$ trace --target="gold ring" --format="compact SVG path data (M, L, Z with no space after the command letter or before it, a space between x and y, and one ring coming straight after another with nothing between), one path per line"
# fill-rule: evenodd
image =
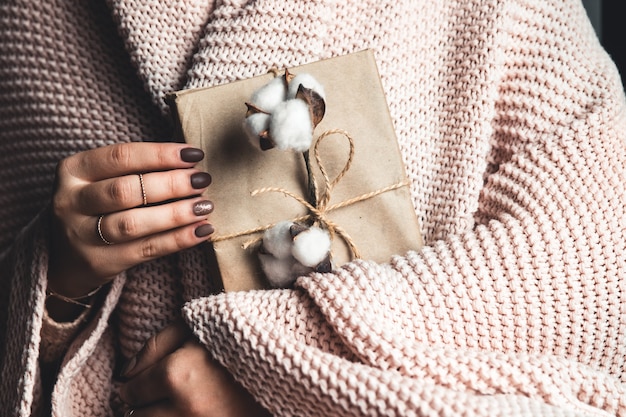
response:
M140 173L136 175L138 175L140 183L142 196L144 206L148 204L147 197L145 189L145 186L143 178L143 174Z
M108 245L113 245L113 242L108 241L103 235L102 230L102 221L104 217L104 215L99 215L97 221L97 228L96 226L97 233L99 237L102 241L103 242Z

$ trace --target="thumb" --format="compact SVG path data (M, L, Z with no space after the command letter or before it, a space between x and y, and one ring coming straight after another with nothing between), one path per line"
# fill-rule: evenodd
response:
M165 357L169 355L181 347L191 336L191 331L182 319L178 319L150 338L138 353L127 362L121 372L121 378L130 378L153 365Z

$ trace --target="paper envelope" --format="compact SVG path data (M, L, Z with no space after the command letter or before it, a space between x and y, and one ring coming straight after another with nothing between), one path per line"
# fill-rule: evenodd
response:
M280 221L301 218L310 214L306 206L282 191L257 192L269 188L283 190L307 198L307 174L301 153L274 149L263 151L246 137L242 127L246 112L246 105L254 91L271 80L276 74L268 74L219 86L177 92L170 95L169 100L179 133L184 141L205 151L206 157L198 166L212 175L213 181L205 195L216 207L209 220L215 227L213 240L207 251L215 276L226 291L257 289L267 287L256 252L263 230ZM350 151L350 137L353 144L353 156L345 174L330 191L330 199L323 215L331 223L339 226L358 250L361 258L378 262L388 262L392 255L420 249L423 243L402 160L372 51L368 50L288 69L292 74L309 73L323 85L326 93L326 114L315 130L314 142L327 131L336 130L344 132L327 135L319 147L319 158L331 180L347 167ZM343 237L335 234L332 246L333 265L337 268L354 257ZM313 170L322 195L326 192L322 174L313 157Z

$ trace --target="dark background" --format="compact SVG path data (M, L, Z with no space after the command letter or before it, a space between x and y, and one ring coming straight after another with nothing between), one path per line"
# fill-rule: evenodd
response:
M626 1L622 0L582 0L587 10L589 17L603 46L611 56L618 68L622 78L622 85L626 84Z

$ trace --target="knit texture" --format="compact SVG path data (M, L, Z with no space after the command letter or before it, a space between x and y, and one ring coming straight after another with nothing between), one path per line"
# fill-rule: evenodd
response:
M626 314L624 299L626 223L626 105L617 70L600 46L578 0L464 0L437 2L406 0L251 1L246 0L142 2L111 0L106 2L13 0L0 4L0 205L5 221L0 224L1 271L0 348L1 409L18 416L41 415L45 407L38 362L60 361L62 366L52 393L52 414L58 416L99 416L122 415L112 369L180 313L207 348L270 411L278 416L409 415L626 415ZM203 246L136 267L115 279L103 306L88 323L63 326L50 322L44 311L48 246L47 211L56 161L74 152L121 141L165 140L171 135L163 95L174 89L215 85L366 48L374 50L427 247L418 253L398 254L389 264L355 261L332 273L301 277L293 289L212 295Z

